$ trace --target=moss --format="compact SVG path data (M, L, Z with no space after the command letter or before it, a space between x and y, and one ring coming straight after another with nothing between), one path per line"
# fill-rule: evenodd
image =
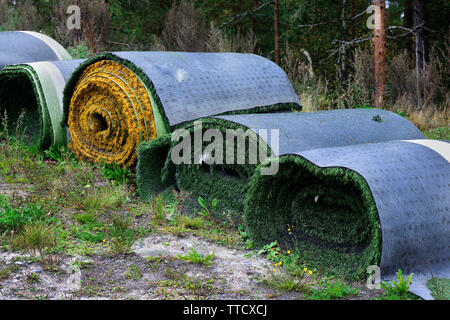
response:
M365 180L356 172L342 168L320 168L298 156L290 155L279 158L279 173L272 176L260 174L261 170L267 163L262 164L257 168L248 185L243 218L249 235L256 246L262 246L276 239L282 247L298 252L302 260L313 266L344 277L350 280L362 279L366 274L366 267L373 264L378 266L381 255L381 232L377 210L369 188Z

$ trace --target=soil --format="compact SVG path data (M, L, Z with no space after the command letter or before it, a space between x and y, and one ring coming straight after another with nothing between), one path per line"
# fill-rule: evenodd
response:
M269 261L264 256L255 256L252 251L230 248L193 235L178 237L169 233L158 232L138 241L134 245L130 254L113 254L99 251L88 257L67 257L60 261L56 270L46 270L37 262L24 255L4 251L0 251L0 270L8 269L7 276L0 272L0 300L19 299L49 299L54 300L77 299L105 299L134 300L149 299L154 300L167 299L227 299L236 300L245 299L256 300L279 299L288 300L305 298L304 293L279 291L260 281L272 273ZM179 259L178 255L185 256L193 248L203 256L215 252L211 267ZM370 299L380 293L368 290L363 283L355 283L351 286L360 289L359 295L350 297L350 299ZM70 267L76 260L81 268Z

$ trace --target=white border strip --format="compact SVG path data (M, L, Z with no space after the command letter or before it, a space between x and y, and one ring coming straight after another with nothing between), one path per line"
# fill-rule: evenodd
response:
M450 143L445 142L443 141L427 139L420 139L416 140L402 140L402 141L419 144L427 147L433 150L438 153L443 157L449 162L450 162Z
M47 44L54 52L55 53L59 60L69 60L73 58L70 55L58 42L51 38L43 34L31 31L18 31L24 33L25 33L39 39L40 40Z

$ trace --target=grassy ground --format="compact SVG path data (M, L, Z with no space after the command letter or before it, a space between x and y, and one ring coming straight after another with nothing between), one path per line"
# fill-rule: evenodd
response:
M411 299L416 297L393 290L368 290L364 283L349 283L308 266L294 253L281 251L275 242L258 251L254 250L244 228L231 219L215 219L214 205L193 199L186 193L168 189L151 201L143 202L137 197L133 172L111 165L90 165L76 161L70 152L65 149L42 152L3 133L0 139L0 299L102 299L222 299ZM74 289L67 285L72 269L81 270L81 282ZM139 243L146 244L146 248L160 248L160 254L139 254ZM215 248L213 252L205 251L200 248Z

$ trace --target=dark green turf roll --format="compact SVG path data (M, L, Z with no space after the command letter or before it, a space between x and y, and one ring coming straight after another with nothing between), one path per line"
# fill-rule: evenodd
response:
M151 196L157 194L167 186L174 183L169 179L163 182L162 179L162 172L171 144L171 134L164 134L148 142L140 144L138 148L138 164L136 173L137 175L137 182L138 192L141 198L145 200L150 200Z
M249 189L245 200L244 221L249 235L256 245L261 246L275 240L283 247L299 253L303 261L313 266L351 280L359 280L367 277L367 267L371 265L380 266L382 280L392 280L399 268L406 275L414 273L411 291L425 298L432 298L425 284L431 278L430 267L436 277L450 278L450 249L447 242L450 237L450 143L439 141L418 139L318 149L299 152L268 161L257 168L249 183ZM271 161L279 162L279 171L275 176L261 175L260 170Z
M258 141L257 145L267 149L267 155L275 156L292 152L297 149L306 150L327 147L371 143L394 139L416 139L424 138L423 134L410 122L403 117L387 111L376 109L356 109L354 110L340 110L303 113L258 114L221 116L201 119L203 133L210 129L218 129L225 136L228 129L241 130L240 137L248 133L247 140L252 136L253 141ZM219 207L232 210L239 216L243 211L243 204L248 186L248 180L253 174L256 167L265 156L258 156L257 161L250 162L250 154L255 155L251 150L245 149L245 162L240 164L232 163L194 164L194 157L191 164L185 164L175 165L171 160L170 152L163 170L163 178L170 177L176 180L176 185L181 189L192 191L194 195L201 196L210 200L217 198ZM279 130L279 141L270 141L272 130ZM192 134L195 128L192 123L183 127ZM143 189L139 192L148 196L153 192L149 189ZM149 180L149 175L141 174L138 180ZM267 138L256 134L266 130ZM146 163L139 163L137 167L146 166ZM172 150L178 141L174 141L171 146ZM204 149L210 142L205 140ZM275 149L275 142L279 143Z

